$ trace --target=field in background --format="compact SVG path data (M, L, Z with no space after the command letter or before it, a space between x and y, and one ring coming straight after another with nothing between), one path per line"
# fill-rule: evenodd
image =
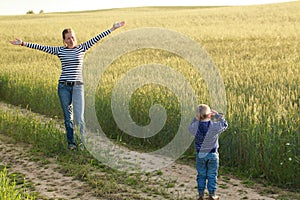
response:
M193 39L205 48L218 68L225 84L228 105L226 115L230 127L221 138L220 143L221 166L235 167L254 177L263 177L272 182L285 187L300 187L300 166L300 123L299 101L300 65L300 14L299 10L300 2L259 6L237 7L187 8L158 8L152 7L146 8L122 9L88 12L58 13L35 15L0 17L1 47L0 60L0 99L16 105L26 106L32 110L46 115L62 117L56 89L60 71L60 64L57 57L22 47L10 45L8 41L19 37L25 41L48 45L62 45L61 32L65 27L71 27L75 30L78 42L84 42L103 30L110 28L114 21L126 20L126 26L115 33L142 27L161 27L177 31ZM149 124L148 109L154 103L160 103L166 107L168 118L163 130L155 137L143 140L132 138L118 129L113 119L110 108L110 101L112 89L119 78L131 68L148 63L159 63L167 65L179 71L190 83L195 90L199 103L209 102L208 92L202 79L186 61L169 53L156 50L140 50L135 52L131 52L117 59L105 73L98 88L97 103L98 118L105 132L112 138L124 141L129 146L149 149L158 148L169 142L177 131L180 118L179 105L175 97L168 89L155 85L149 85L139 89L131 100L131 113L134 120L141 125ZM192 145L184 156L194 156Z

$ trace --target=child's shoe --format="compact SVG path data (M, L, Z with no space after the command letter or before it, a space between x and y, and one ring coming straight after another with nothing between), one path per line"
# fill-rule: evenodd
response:
M201 196L196 200L204 200L204 198L205 197Z
M209 200L219 200L219 197L215 195L209 195Z

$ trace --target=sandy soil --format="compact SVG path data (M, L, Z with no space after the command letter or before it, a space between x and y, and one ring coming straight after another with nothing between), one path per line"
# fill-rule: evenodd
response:
M36 187L36 192L40 193L44 197L54 199L95 199L92 192L89 192L90 188L86 183L76 180L71 177L66 176L56 171L58 167L56 164L52 163L46 165L33 161L31 161L27 154L28 148L23 145L9 144L3 141L8 140L1 135L0 152L0 157L1 165L9 166L9 172L20 173L24 175L26 179L34 183L35 189Z
M26 179L31 181L34 185L37 192L45 199L69 199L92 200L97 199L94 195L93 189L86 183L82 181L76 180L61 173L57 170L59 167L55 162L55 160L47 159L50 162L45 165L31 159L27 152L29 151L30 147L24 144L11 144L6 136L0 134L0 164L9 166L9 172L20 173L24 175ZM165 191L173 195L175 199L197 199L196 179L195 181L196 173L195 168L189 166L176 163L174 163L169 166L161 169L161 173L152 177L152 179L174 182L174 187L166 188ZM269 200L276 199L276 195L262 196L257 190L249 188L243 185L241 181L229 175L224 176L220 176L218 180L218 188L217 193L221 200L238 200L242 199L259 200ZM142 197L146 195L141 191L131 191ZM3 109L11 109L1 102L0 105ZM263 187L257 184L255 188L261 188ZM154 199L163 199L163 197L152 198ZM26 113L26 110L22 110L22 113Z

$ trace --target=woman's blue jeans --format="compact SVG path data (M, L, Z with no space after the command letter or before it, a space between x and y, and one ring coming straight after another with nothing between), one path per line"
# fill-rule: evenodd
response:
M58 93L60 101L64 116L64 122L66 130L68 145L76 145L74 139L74 128L78 126L79 126L79 130L81 139L81 142L85 142L83 140L84 126L85 126L84 119L84 85L79 85L69 86L65 84L59 82L58 87ZM73 113L74 115L74 119L76 120L73 120Z
M196 178L197 182L198 190L200 196L203 196L206 186L210 195L215 195L216 190L217 186L217 179L219 163L219 154L217 153L197 153L196 160L196 168L198 173Z

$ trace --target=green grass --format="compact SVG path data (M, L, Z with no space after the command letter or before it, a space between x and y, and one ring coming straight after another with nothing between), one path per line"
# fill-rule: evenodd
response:
M11 200L9 199L20 200L24 200L22 199L30 200L34 200L36 199L35 195L30 193L29 189L25 180L23 176L19 174L9 174L6 168L7 167L4 167L0 166L0 189L1 187L0 194L0 199L4 199Z
M202 45L209 54L220 72L226 88L227 106L226 117L230 127L222 136L220 140L221 165L235 168L253 178L261 177L281 187L298 188L300 184L300 167L300 152L299 148L300 118L299 110L300 100L299 84L300 80L300 46L299 1L295 2L260 6L234 7L220 7L204 8L200 7L186 8L177 7L171 9L154 7L117 9L101 11L65 13L0 17L1 48L0 59L0 98L4 101L25 107L48 116L62 118L56 87L60 72L60 64L58 59L50 55L29 49L10 45L8 41L18 37L30 42L51 45L62 45L61 32L65 27L71 27L75 30L79 42L86 41L101 31L111 27L114 21L125 20L127 25L118 32L144 27L161 27L174 30L184 34ZM148 85L140 88L132 95L130 112L134 121L141 126L150 122L148 110L152 104L158 103L164 106L168 114L166 124L160 133L153 137L145 139L134 138L118 129L112 115L111 106L111 96L113 87L123 74L134 67L143 64L158 63L170 66L175 69L185 77L194 89L199 103L211 103L204 80L186 60L170 53L151 49L141 49L123 55L112 63L105 72L97 88L96 103L97 115L102 128L110 138L121 140L132 148L151 150L162 147L172 139L177 131L180 119L180 105L174 94L167 88L156 85ZM54 152L65 153L62 136L54 131L52 136L61 142L50 144ZM41 134L36 129L37 124L33 121L24 126L27 132L33 130L32 135ZM43 138L37 137L32 140L42 146L46 145ZM189 157L194 154L193 144L183 156ZM7 127L8 130L17 125L13 123ZM160 41L164 38L156 38Z
M6 111L0 110L0 133L9 136L9 142L20 143L25 143L30 145L30 151L27 156L31 158L29 160L34 161L45 167L51 162L47 159L54 159L58 166L55 170L57 170L66 176L71 176L78 180L85 182L95 191L94 195L98 198L135 199L146 199L132 191L138 190L143 191L152 196L155 189L155 195L163 195L167 199L172 199L171 195L160 189L160 184L168 184L168 181L161 178L159 185L156 180L152 180L148 177L158 176L154 173L143 174L139 173L131 174L115 170L110 168L94 158L87 150L70 151L67 147L65 135L61 131L54 121L49 121L45 122L38 120L38 117L23 114L19 111L9 110ZM24 178L16 178L20 176L16 173L13 177L15 178L15 182L19 184L24 182ZM152 188L152 191L146 189L150 184ZM8 188L10 192L12 190L6 186L4 188ZM37 197L41 197L41 194L37 194ZM31 191L35 191L33 187Z

